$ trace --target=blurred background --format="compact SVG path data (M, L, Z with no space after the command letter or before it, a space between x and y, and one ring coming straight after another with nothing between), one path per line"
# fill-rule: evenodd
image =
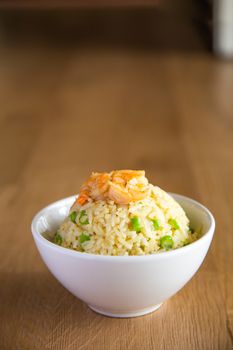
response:
M233 60L233 0L208 1L200 0L0 0L0 224L1 228L0 297L3 306L0 343L0 349L78 349L97 349L94 336L92 346L85 340L100 332L99 349L146 349L136 341L147 337L153 346L160 339L160 349L172 349L176 343L176 349L230 349L232 344L233 307L232 294L232 219L233 197L232 187L233 171ZM30 222L35 213L49 203L78 192L81 184L92 171L106 171L124 169L145 169L149 181L168 191L179 193L201 201L214 213L217 224L217 231L212 245L201 271L188 286L164 306L159 314L135 321L109 321L94 314L58 284L41 262L31 237ZM182 330L176 328L177 309L185 321ZM132 332L132 338L119 337L125 330ZM161 339L161 333L166 323L166 333Z
M209 162L213 143L218 142L219 164L223 161L227 138L221 135L221 127L229 131L228 127L232 121L233 68L228 34L228 45L216 44L214 32L214 8L221 9L225 2L230 10L229 1L222 1L220 6L209 1L166 0L90 1L36 1L7 0L0 2L0 48L1 148L1 182L11 184L15 180L28 185L45 201L78 191L80 183L92 170L101 171L119 168L145 168L149 178L167 189L191 195L198 192L195 171L200 171L199 157L208 156ZM41 186L49 186L48 194L41 190Z
M221 28L230 26L231 2L226 0L221 2L176 0L81 1L36 1L7 0L0 2L0 48L1 148L1 182L3 186L17 184L35 193L35 200L49 201L78 191L79 185L90 172L124 168L145 169L149 178L167 190L198 197L200 193L199 182L208 189L210 172L214 178L222 163L227 167L231 138L232 115L233 67L231 57L233 36Z

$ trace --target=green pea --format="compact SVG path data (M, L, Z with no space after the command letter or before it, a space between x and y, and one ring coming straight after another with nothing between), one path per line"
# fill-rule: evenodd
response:
M131 218L130 221L130 225L132 230L137 232L138 234L141 230L141 226L139 218L136 216L135 216Z
M160 228L160 224L158 219L153 219L150 221L152 221L154 229L157 230Z
M80 240L80 244L84 243L85 242L90 240L90 236L85 234L81 234L79 240Z
M165 249L166 250L172 249L174 244L172 237L168 235L164 236L160 239L160 244L161 248Z
M56 233L54 237L54 242L59 245L61 245L63 241L62 237L57 233Z
M168 222L171 226L173 230L177 230L181 228L180 227L176 220L174 219L169 219Z
M77 212L76 211L72 211L74 212L71 212L69 216L70 220L74 223L76 223Z
M85 210L82 210L80 213L80 215L79 220L80 224L85 225L89 224L88 216Z

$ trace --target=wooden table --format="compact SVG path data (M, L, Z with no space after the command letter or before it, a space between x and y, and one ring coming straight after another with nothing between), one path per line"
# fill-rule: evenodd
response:
M198 35L189 27L183 32L192 42L192 50L170 50L158 40L156 50L149 46L93 45L91 40L83 43L75 39L67 44L63 37L55 42L47 34L42 38L35 33L44 27L25 20L26 32L7 28L1 37L0 54L1 58L0 73L0 191L1 257L0 266L0 349L68 349L127 350L175 349L232 350L233 303L232 296L232 210L233 204L232 181L232 165L233 63L217 61L206 52ZM216 219L217 229L211 248L200 270L188 284L157 311L147 316L133 319L112 319L95 314L60 285L49 272L43 263L35 247L30 230L31 219L36 212L51 202L77 192L81 183L93 171L106 171L114 169L128 168L145 169L149 180L167 190L190 196L200 201L212 211ZM136 30L134 21L130 30ZM37 23L43 23L41 16Z

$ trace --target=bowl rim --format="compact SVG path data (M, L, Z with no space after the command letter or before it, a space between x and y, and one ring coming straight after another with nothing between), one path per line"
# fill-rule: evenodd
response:
M164 259L168 258L173 255L173 256L181 254L184 252L189 253L192 249L197 248L203 244L210 239L210 244L214 234L215 228L215 220L213 214L203 205L197 201L189 197L174 193L169 193L175 200L180 199L190 202L195 206L202 210L207 216L209 220L210 224L209 229L204 233L202 237L188 245L172 250L163 252L159 252L152 254L143 255L121 256L101 255L76 251L71 249L59 246L44 237L36 230L36 226L37 222L44 212L45 212L53 207L61 207L67 205L67 201L68 202L75 199L78 195L73 195L56 201L48 205L40 210L33 218L31 224L31 231L35 242L38 241L44 246L48 248L64 255L68 255L84 259L104 261L108 260L133 262L131 261Z

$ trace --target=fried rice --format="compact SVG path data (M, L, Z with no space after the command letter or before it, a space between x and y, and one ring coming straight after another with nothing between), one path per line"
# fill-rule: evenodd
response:
M64 247L86 253L117 256L154 254L158 252L178 248L188 244L199 238L200 233L194 232L190 227L189 221L182 207L167 193L159 187L148 183L148 190L143 198L123 204L108 198L93 199L89 197L84 204L78 202L71 209L69 215L59 227L54 236L54 242Z

